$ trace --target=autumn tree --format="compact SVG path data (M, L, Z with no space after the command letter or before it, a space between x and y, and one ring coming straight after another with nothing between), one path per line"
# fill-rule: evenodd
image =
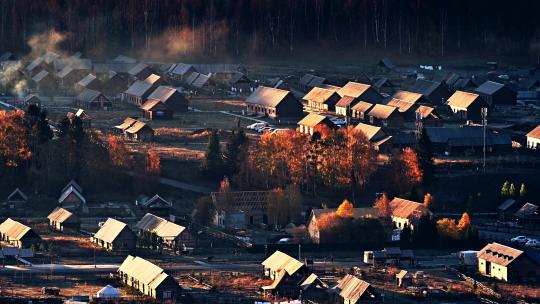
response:
M501 191L501 195L504 196L509 196L510 184L508 181L505 181L502 186Z
M112 162L114 166L121 168L126 169L131 167L132 163L132 159L131 154L125 142L121 137L113 135L108 135L107 140L109 151L109 155Z
M414 194L412 190L422 182L423 175L418 162L418 159L415 152L410 148L405 148L400 152L396 152L391 162L391 167L386 178L387 184L387 189L391 189L393 194L396 195L408 196Z
M436 224L437 225L437 229L440 235L447 238L455 240L458 239L459 235L458 230L455 219L443 218L439 220L438 220Z
M459 233L462 234L469 229L470 229L471 223L470 217L469 216L467 212L466 212L462 214L462 216L459 221L457 227Z
M431 194L429 193L428 193L424 195L423 204L424 207L430 209L431 209L432 205L433 198Z
M346 199L337 207L336 213L339 217L346 218L352 218L354 215L354 208L352 204Z
M20 111L14 111L8 112L4 111L0 111L0 160L3 165L10 167L15 167L19 165L24 161L28 159L32 156L32 152L30 150L28 142L27 132L24 121L25 117L24 112Z
M303 201L302 192L301 194L300 187L296 184L289 184L285 190L288 202L289 208L289 215L290 221L294 223L298 223L302 221Z
M511 183L508 191L508 195L511 197L515 196L516 192L516 191L514 183Z
M159 156L155 151L151 149L147 151L146 156L146 163L145 172L150 175L157 176L159 176L161 172L161 161Z
M378 209L379 215L380 217L385 218L390 218L392 214L392 210L388 196L384 193L375 201L374 208Z
M525 185L525 183L522 183L520 187L520 191L519 193L520 197L526 197L527 193Z

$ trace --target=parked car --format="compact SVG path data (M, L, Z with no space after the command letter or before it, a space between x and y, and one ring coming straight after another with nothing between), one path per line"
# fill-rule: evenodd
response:
M272 135L274 135L288 132L291 129L276 129L272 131Z
M517 236L513 238L512 237L511 242L524 244L525 243L529 240L526 236Z
M257 130L258 133L270 132L274 131L274 128L267 126L268 127L264 127Z
M538 240L534 239L529 239L525 244L525 246L534 247L540 247L540 242Z
M256 122L258 123L254 123L246 127L247 129L252 130L256 130L260 128L262 128L268 126L268 123L262 122Z
M346 120L345 120L341 118L335 117L333 117L329 119L335 124L338 125L345 125L347 123Z

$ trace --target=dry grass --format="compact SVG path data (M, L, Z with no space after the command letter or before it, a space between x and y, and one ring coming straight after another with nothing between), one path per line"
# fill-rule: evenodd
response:
M511 284L501 283L497 285L498 287L498 291L503 297L510 296L521 298L536 299L540 299L540 288L537 286L531 285L515 284Z

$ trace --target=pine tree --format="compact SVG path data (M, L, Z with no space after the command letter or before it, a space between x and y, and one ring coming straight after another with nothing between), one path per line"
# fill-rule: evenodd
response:
M511 182L509 190L509 196L511 196L511 197L515 196L516 192L516 190L513 182L512 184Z
M409 226L410 225L405 224L403 228L400 233L400 243L405 245L409 243L411 239L411 230Z
M223 161L220 149L219 137L216 130L212 130L210 134L208 142L207 149L205 153L205 157L202 164L202 171L208 175L218 179L222 179L223 167Z
M526 188L524 183L522 183L520 189L520 194L519 192L520 197L525 197L527 194Z
M509 194L510 183L507 181L506 180L503 184L503 185L501 189L501 195L504 196L508 196Z
M241 157L245 156L245 153L242 153L244 146L247 142L247 137L244 132L245 131L241 128L231 130L231 132L227 142L225 152L224 150L223 158L225 173L229 176L233 176L238 173L239 169L239 165L242 161Z
M433 148L432 143L428 136L425 128L423 128L420 136L416 144L416 151L420 167L423 174L423 184L427 185L431 182L434 171L433 158Z

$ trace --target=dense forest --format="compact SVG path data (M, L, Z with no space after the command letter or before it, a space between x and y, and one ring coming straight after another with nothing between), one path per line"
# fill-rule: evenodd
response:
M428 56L446 56L464 51L488 52L504 56L527 55L535 58L540 50L540 26L537 15L540 10L540 1L532 0L507 1L503 0L456 0L448 1L414 0L43 0L1 0L0 5L0 48L17 52L30 52L29 40L35 35L53 30L61 35L62 48L71 51L82 50L91 55L106 55L122 51L147 57L180 57L192 55L218 56L225 55L237 56L297 53L308 50L359 50Z

